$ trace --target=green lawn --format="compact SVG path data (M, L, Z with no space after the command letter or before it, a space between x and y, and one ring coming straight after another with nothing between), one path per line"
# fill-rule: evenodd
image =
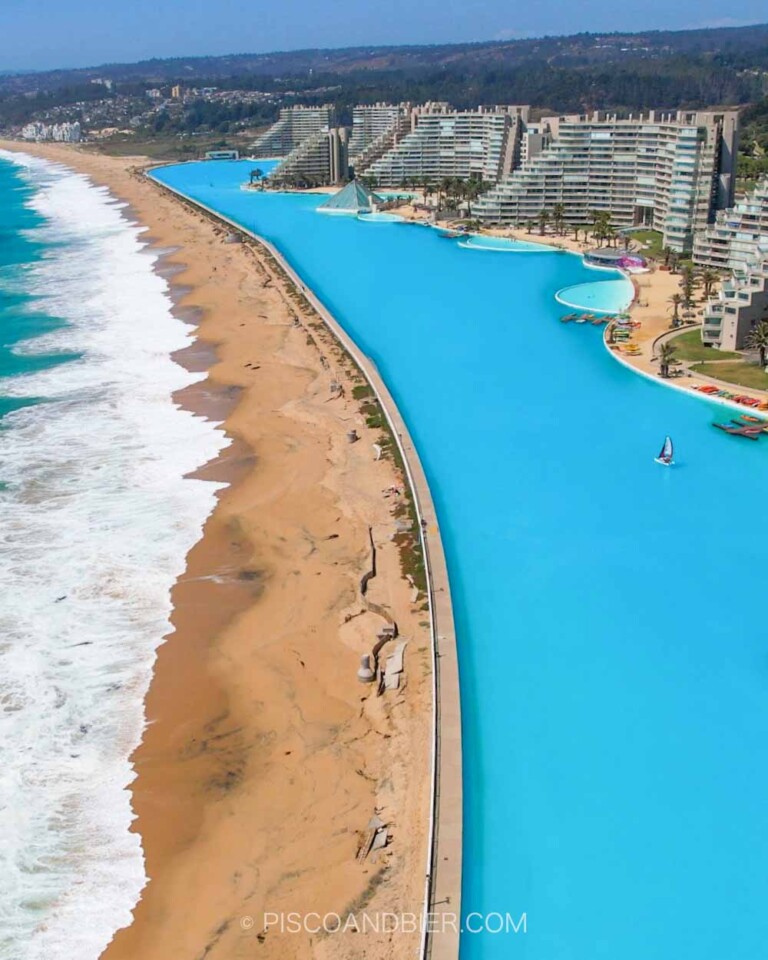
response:
M639 253L646 256L663 260L663 236L660 232L652 230L633 230L627 236L637 247Z
M700 327L690 330L671 338L668 342L676 348L676 359L688 361L740 360L742 356L736 352L722 351L704 345L701 340Z
M246 154L254 138L253 134L220 135L210 134L203 134L194 136L158 136L149 138L139 137L117 136L108 140L90 142L84 149L94 152L115 156L145 156L158 161L166 160L179 161L201 158L208 149L238 149Z
M731 363L700 363L691 367L694 371L723 381L754 389L768 390L768 376L759 365L743 362L735 362Z

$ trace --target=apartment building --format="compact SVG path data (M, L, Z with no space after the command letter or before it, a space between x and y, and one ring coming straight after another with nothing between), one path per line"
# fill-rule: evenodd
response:
M760 181L742 200L726 210L718 212L714 222L695 237L693 249L693 260L698 265L724 270L731 270L750 262L763 251L768 252L768 176Z
M251 150L256 157L286 157L304 141L318 133L331 129L335 124L335 110L330 104L318 107L296 106L282 108L277 121L253 143Z
M731 271L731 276L723 282L717 296L709 301L705 308L702 330L702 342L730 350L743 348L748 333L757 322L768 318L768 177L766 177L742 200L729 209L718 213L715 222L695 238L693 252L694 262L699 266Z
M729 279L723 281L717 297L710 300L705 307L702 329L702 342L726 350L744 349L749 331L761 320L768 320L768 251L747 263L736 267Z
M353 112L351 133L349 143L349 152L350 162L354 163L355 159L383 136L391 132L401 119L410 117L411 105L407 103L396 105L381 102L371 105L359 105L354 107Z
M524 124L528 117L528 107L516 106L479 107L475 110L455 110L445 103L429 103L411 109L409 114L399 116L396 123L400 126L399 135L390 133L381 136L391 136L392 142L374 158L359 155L354 165L356 175L370 177L380 186L397 186L406 181L423 180L439 181L445 178L480 179L493 183L513 169L519 159L521 136Z
M270 172L269 179L273 182L278 183L313 186L330 185L341 183L347 180L349 175L348 146L348 130L344 128L332 128L318 131L302 139L294 149Z
M525 160L475 203L473 213L485 221L518 224L534 219L543 211L551 212L555 205L563 204L568 222L591 223L594 211L609 212L615 224L622 226L646 226L663 232L665 246L680 252L691 250L694 234L713 221L716 211L732 204L738 134L738 111L651 113L627 118L599 113L548 118L534 130L522 133L520 153Z
M69 123L47 124L39 122L33 122L26 125L21 129L20 134L23 139L33 141L80 142L82 134L80 122Z

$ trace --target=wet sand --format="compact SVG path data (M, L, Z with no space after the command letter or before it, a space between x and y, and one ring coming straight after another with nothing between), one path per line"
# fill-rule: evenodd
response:
M181 317L199 322L196 343L175 358L192 370L210 368L209 377L176 397L184 406L223 422L233 444L197 475L229 482L173 591L173 632L160 649L146 707L148 726L134 760L133 803L150 878L129 927L119 932L103 956L108 960L283 958L416 955L420 933L281 933L276 926L264 932L264 914L286 912L369 916L422 910L429 799L431 685L428 613L402 572L394 536L402 499L387 490L404 484L392 461L373 459L379 431L368 429L351 381L326 336L310 326L275 277L264 287L270 267L250 245L224 243L225 231L135 174L141 158L106 158L68 147L0 144L67 163L130 204L130 214L147 226L156 249L172 251L159 266L174 283ZM361 598L359 584L370 563L369 527L377 549L377 574L369 583L369 600L396 620L407 643L404 685L382 696L356 679L357 666L386 621ZM374 812L390 827L390 845L361 863L356 858ZM346 433L354 427L361 439L350 445ZM330 389L334 380L345 388L339 398Z

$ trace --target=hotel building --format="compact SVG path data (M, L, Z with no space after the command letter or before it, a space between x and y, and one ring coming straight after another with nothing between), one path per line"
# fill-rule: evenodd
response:
M333 125L335 121L335 111L331 105L319 107L295 106L281 109L278 121L254 142L251 149L256 157L281 157L281 162L270 172L269 179L275 182L302 184L311 186L334 184L347 180L349 174L348 155L348 130Z
M520 153L524 161L475 203L473 213L485 221L518 224L537 218L542 211L551 213L555 205L563 204L566 221L576 224L592 223L595 211L608 212L617 226L646 226L662 232L665 245L678 252L691 249L694 234L714 220L715 212L733 203L738 123L738 111L651 113L625 118L599 113L548 118L522 137Z
M335 110L330 104L318 107L294 106L281 109L278 120L254 142L251 148L254 156L263 158L272 157L286 157L306 139L320 132L329 130L335 123Z
M429 103L399 113L389 130L380 135L378 155L358 153L354 166L356 175L370 177L380 186L398 186L409 180L438 182L445 178L480 179L493 183L513 169L519 159L521 135L528 113L528 107L514 106L479 107L475 110L456 111L445 103ZM376 141L366 147L370 152Z
M276 183L316 186L338 184L347 180L349 173L348 148L348 130L344 128L331 128L318 131L303 139L269 174L269 179Z
M391 133L402 119L410 120L411 105L406 103L395 105L384 103L378 103L371 105L356 105L353 110L351 134L349 144L349 150L350 162L354 163L355 159L366 151L377 141Z
M702 342L728 350L743 349L748 333L757 322L768 319L768 177L766 177L741 201L731 208L718 214L714 223L695 238L692 258L697 266L731 271L731 277L723 281L718 295L706 304L702 329Z
M768 253L768 177L765 177L741 200L729 209L718 212L714 222L694 238L693 257L695 265L728 270L744 265L761 252Z

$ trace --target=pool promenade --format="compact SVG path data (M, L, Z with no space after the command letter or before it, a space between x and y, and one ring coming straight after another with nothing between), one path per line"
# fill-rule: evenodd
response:
M153 177L153 167L144 172L152 183L202 210L234 230L251 238L274 258L294 286L307 300L365 377L382 407L403 460L420 527L427 579L432 645L433 691L433 713L430 827L428 831L423 914L430 921L423 923L420 957L432 960L458 960L462 873L463 810L461 713L457 645L447 566L436 510L420 458L404 421L374 362L362 352L311 289L307 287L279 250L267 240L217 211Z

